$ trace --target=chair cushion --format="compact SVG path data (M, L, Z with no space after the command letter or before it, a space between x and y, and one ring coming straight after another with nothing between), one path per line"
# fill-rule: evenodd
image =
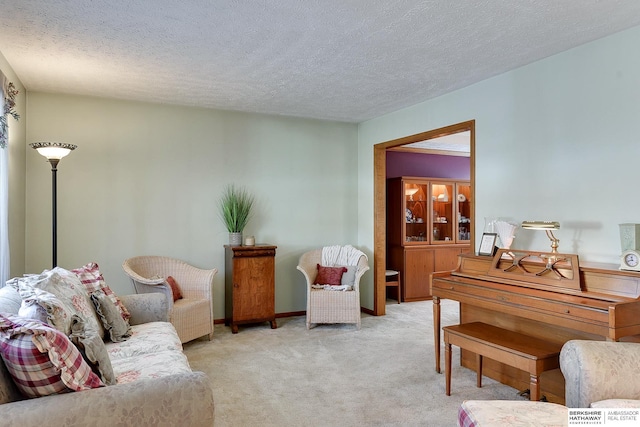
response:
M170 322L149 322L142 324L131 326L131 339L121 342L107 342L106 345L112 363L116 360L141 355L146 355L168 350L182 352L182 345L174 327Z
M342 278L344 273L347 272L347 268L342 266L340 267L332 267L322 266L319 264L317 264L318 273L313 283L315 284L322 285L326 284L334 286L340 286L342 283Z
M149 378L157 378L169 375L191 373L192 371L186 357L181 351L161 351L150 354L143 354L113 361L113 367L117 380L117 384L122 384Z
M191 369L187 359L182 350L182 345L174 327L169 322L151 322L132 326L132 339L122 342L106 344L118 384L131 382L146 378L153 378L180 373L190 373Z
M72 391L77 391L104 386L104 384L85 361L79 351L63 333L39 321L11 315L0 315L0 352L3 360L17 387L24 396L31 398Z

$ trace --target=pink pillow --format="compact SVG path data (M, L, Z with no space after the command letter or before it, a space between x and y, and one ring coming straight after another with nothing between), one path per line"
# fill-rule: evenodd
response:
M337 286L341 285L341 280L344 273L348 271L346 267L327 267L317 264L318 273L315 280L314 279L314 284L318 284L322 285L326 284L330 285Z
M172 276L168 276L166 280L169 285L170 285L172 292L173 298L174 303L178 300L183 298L181 291L176 281Z
M5 363L7 369L21 393L25 396L31 398L73 391L77 391L100 387L105 385L87 363L80 352L67 336L61 332L39 321L11 315L0 314L0 354Z
M90 294L98 290L102 290L107 297L116 305L124 320L128 321L131 316L126 308L115 294L105 282L103 276L100 271L97 263L92 262L71 271L76 274L89 293Z

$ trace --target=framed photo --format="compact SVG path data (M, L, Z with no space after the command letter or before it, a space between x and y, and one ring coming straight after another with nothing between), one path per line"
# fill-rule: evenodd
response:
M481 239L479 248L478 255L489 256L493 256L496 248L495 245L497 237L497 233L483 233L482 239Z

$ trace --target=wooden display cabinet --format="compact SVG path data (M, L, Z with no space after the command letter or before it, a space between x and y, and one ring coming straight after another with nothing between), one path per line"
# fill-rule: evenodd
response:
M458 255L470 251L470 238L472 231L471 187L469 181L452 180L412 177L402 177L387 180L387 264L389 269L397 270L402 273L402 301L414 301L430 299L429 274L435 271L452 270L456 268Z
M277 329L275 318L275 258L276 246L268 245L244 246L235 246L225 245L225 324L232 327L232 333L238 333L238 324L256 323L269 321L272 329Z

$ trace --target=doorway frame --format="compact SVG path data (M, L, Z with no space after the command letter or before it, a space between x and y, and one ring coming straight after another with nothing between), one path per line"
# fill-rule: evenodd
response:
M471 201L470 205L472 217L474 221L471 225L471 232L470 247L475 251L475 128L475 119L388 141L374 145L374 274L374 306L373 315L380 316L386 314L386 290L385 281L386 259L386 155L387 149L466 131L470 131L470 171Z

